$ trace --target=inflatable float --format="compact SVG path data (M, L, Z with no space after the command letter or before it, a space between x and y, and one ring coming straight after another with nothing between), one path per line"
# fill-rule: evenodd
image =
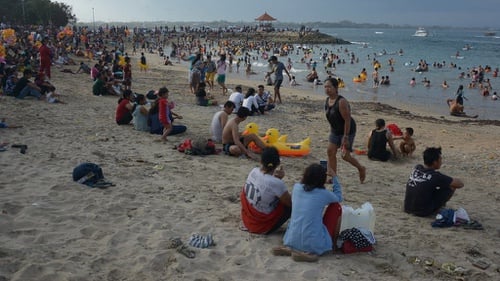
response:
M307 156L310 152L310 136L300 142L294 143L290 143L286 142L287 138L287 135L280 135L280 131L275 128L271 128L266 131L265 136L261 137L262 141L268 146L274 146L278 151L280 156L299 157ZM258 131L259 127L255 122L247 124L243 133L243 135L253 133L258 135ZM248 145L249 149L256 153L260 153L261 149L253 142Z

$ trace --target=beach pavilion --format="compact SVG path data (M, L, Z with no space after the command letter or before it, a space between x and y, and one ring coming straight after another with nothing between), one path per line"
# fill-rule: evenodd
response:
M271 16L266 12L265 13L254 19L259 22L259 30L264 31L273 31L274 29L272 26L272 21L276 21L277 19Z

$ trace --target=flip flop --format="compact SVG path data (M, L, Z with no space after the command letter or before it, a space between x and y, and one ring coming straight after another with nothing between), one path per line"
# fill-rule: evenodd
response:
M303 252L293 251L292 254L292 259L297 262L315 262L319 260L319 258L317 255L305 253Z
M177 247L177 252L178 252L190 259L195 258L195 252L190 249L189 248L187 245L183 244Z
M27 145L21 144L14 144L10 147L16 148L20 148L20 153L25 154L28 147Z
M275 256L291 256L292 254L292 250L289 248L285 246L276 246L278 247L274 247L271 249L271 253Z
M113 186L115 185L111 182L110 182L103 180L99 180L94 183L89 185L90 187L104 189L111 186Z
M172 238L168 241L167 248L172 249L177 248L183 244L183 243L179 237L175 237L177 238Z
M463 228L466 229L478 230L482 230L484 229L482 225L482 224L477 221L473 220L469 221L471 222L462 225Z

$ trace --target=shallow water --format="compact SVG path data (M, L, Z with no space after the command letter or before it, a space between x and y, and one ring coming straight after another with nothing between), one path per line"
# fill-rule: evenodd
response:
M479 65L483 66L500 67L500 37L484 37L482 31L450 29L429 30L430 37L413 37L414 29L364 29L344 28L342 29L322 29L321 31L352 42L352 45L305 45L313 50L312 59L317 62L317 69L320 80L327 77L324 63L321 58L322 53L332 51L347 63L338 65L333 73L345 80L346 86L340 93L352 100L381 102L410 109L415 108L424 109L434 114L448 115L447 98L453 98L459 85L463 84L465 88L465 111L470 115L478 114L480 119L500 120L500 100L494 101L479 94L479 89L466 89L471 78L459 79L459 74ZM322 96L324 91L322 86L314 86L304 80L309 70L306 64L299 62L303 52L294 52L288 56L278 57L286 65L289 58L292 62L291 74L295 76L297 81L302 84L299 88ZM252 62L252 70L258 74L247 76L243 64L238 75L233 65L233 72L228 74L229 80L232 75L257 81L256 84L262 82L268 67L267 61L260 57ZM378 76L390 76L391 85L373 89L371 79L373 55L382 65ZM352 83L352 78L358 75L362 68L366 68L368 75L367 83ZM492 78L492 72L485 74L485 79L489 78L494 91L500 92L500 78ZM429 64L429 71L420 73L413 71L421 58ZM390 72L388 62L391 57L395 60L394 72ZM420 82L425 77L432 82L430 87L425 87ZM350 64L351 51L360 61ZM414 87L409 86L409 81L414 76L418 84ZM445 79L448 83L449 89L444 89L440 86ZM433 67L434 61L446 65L441 68ZM466 44L470 46L471 50L461 50ZM398 55L399 49L403 49L403 55ZM450 63L457 64L456 68L450 67ZM283 91L286 96L287 84ZM457 50L460 58L456 58ZM387 54L382 56L384 49Z

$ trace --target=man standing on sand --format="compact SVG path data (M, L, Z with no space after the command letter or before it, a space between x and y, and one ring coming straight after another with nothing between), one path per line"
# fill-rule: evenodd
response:
M47 45L48 41L47 37L42 40L42 44L39 48L40 66L39 72L44 72L49 79L51 79L51 63L52 65L51 58L51 51L49 47Z
M441 209L452 196L456 189L464 187L464 183L459 179L450 177L437 171L441 167L442 163L441 148L429 147L423 153L424 165L418 164L413 170L406 185L406 192L404 202L404 211L414 215L424 217L435 214Z
M265 78L267 79L272 73L275 73L274 88L274 101L281 103L282 103L280 92L280 88L282 84L283 80L283 71L285 71L290 81L292 80L291 76L283 63L278 61L277 57L272 55L268 62L272 63L274 66L272 70L272 71L267 73Z
M356 124L354 120L351 116L350 106L348 102L345 98L338 94L338 80L334 78L327 78L324 83L325 93L328 97L325 103L325 111L327 120L330 124L331 130L329 137L329 145L327 150L328 162L327 174L331 176L337 174L337 152L340 147L341 149L342 158L358 169L360 182L363 183L366 176L366 168L359 163L351 154L356 131Z
M248 108L244 107L240 107L237 113L237 116L227 122L223 130L222 135L223 150L227 155L236 156L245 155L253 159L257 160L258 158L247 149L248 144L253 141L259 148L263 149L267 147L259 137L255 134L241 135L238 129L238 125L245 120L249 116L250 112Z

